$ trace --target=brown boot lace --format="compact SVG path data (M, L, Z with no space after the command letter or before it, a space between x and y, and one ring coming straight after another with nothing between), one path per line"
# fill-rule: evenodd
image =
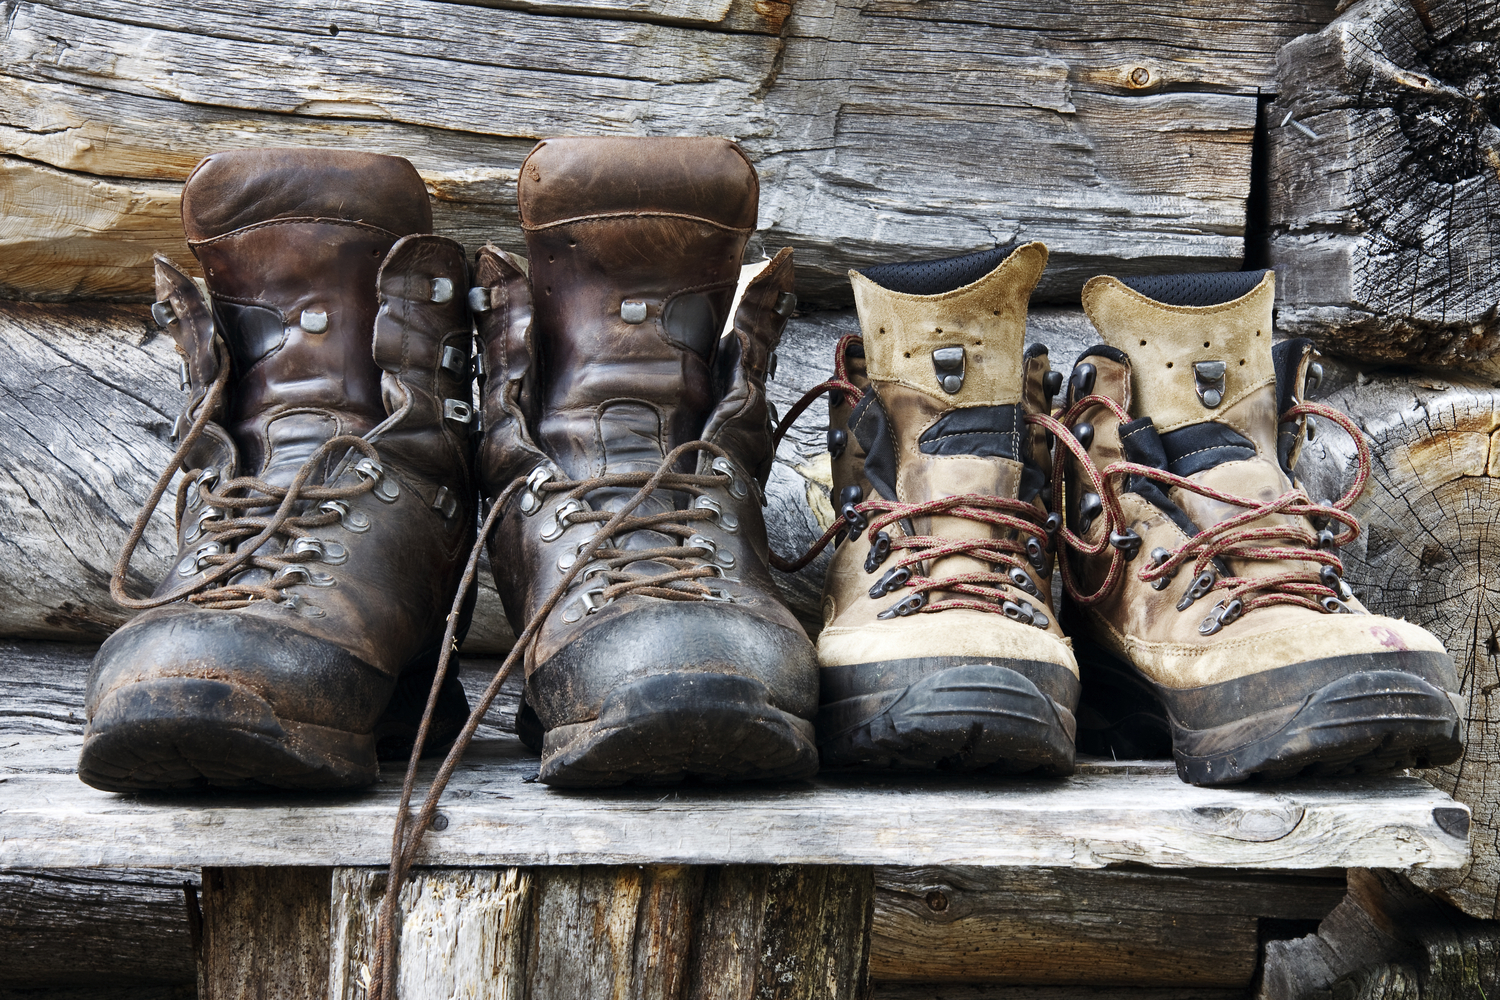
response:
M722 486L726 475L734 482L732 467L705 477L673 471L683 456L704 450L727 462L727 454L706 441L692 441L679 446L666 455L655 472L606 475L587 480L548 482L540 487L547 492L568 492L571 500L598 488L636 488L636 492L615 512L592 511L583 506L563 516L573 521L599 523L599 529L577 549L576 559L527 623L486 688L428 786L420 811L412 818L410 809L419 763L428 738L442 683L457 647L455 639L461 609L476 576L480 557L498 518L519 490L537 485L526 479L516 479L493 502L473 547L450 612L441 655L405 773L392 842L391 860L384 894L378 914L369 1000L396 1000L396 912L401 888L416 859L445 789L483 719L506 680L575 579L596 558L604 560L606 569L596 571L612 582L601 592L603 601L629 593L671 600L713 600L712 591L701 580L718 574L714 568L687 564L714 555L710 547L695 544L689 524L718 516L710 506L636 517L633 512L659 489L680 490L701 497L706 487ZM606 545L614 536L643 528L687 538L683 545L651 550L622 550ZM682 567L657 576L625 572L622 567L648 558Z
M183 463L223 397L230 370L226 362L200 404L191 425L141 509L111 576L110 593L118 605L137 610L154 608L185 599L205 609L237 609L258 600L295 602L280 589L302 580L316 584L320 576L306 564L330 557L329 549L309 532L337 522L347 510L347 501L377 488L384 473L376 449L367 439L348 435L335 436L324 443L301 467L288 487L279 487L255 477L236 477L214 487L218 473L201 469L183 470ZM173 476L180 470L186 473L177 490L175 523L181 525L191 490L196 487L205 507L193 535L208 539L179 563L178 571L187 576L211 566L198 580L160 596L133 599L123 587L132 557ZM342 450L361 454L354 468L363 481L344 487L308 486L307 481L329 456ZM241 584L224 582L245 569L264 569L272 575L265 584ZM290 543L280 553L260 553L261 547L279 535ZM296 513L304 504L320 504L315 511ZM276 504L271 515L249 513ZM407 411L405 406L381 427L399 419ZM306 606L306 613L319 616L320 610Z
M1039 597L1024 567L1028 562L1039 571L1047 565L1052 547L1051 533L1058 519L1019 499L975 494L966 494L913 504L875 498L845 504L830 527L800 556L791 560L772 554L772 566L785 572L795 572L809 564L834 539L842 534L849 544L867 532L871 543L864 569L873 574L893 553L904 552L870 589L872 599L908 587L912 593L878 615L881 619L960 608L998 614L1045 629L1049 623L1045 614L1024 601L1011 601L1000 588L1008 586ZM1010 535L992 538L961 539L910 534L893 538L883 529L898 522L936 514L959 517L1008 530ZM774 435L777 445L796 419L824 392L842 392L857 400L863 392L848 379L846 349L863 341L857 334L843 336L836 346L834 376L808 390L789 411ZM997 572L976 572L940 579L920 575L920 565L950 555L967 555L1004 569ZM961 595L932 601L932 592ZM1039 422L1033 414L1024 418L1027 423Z
M1183 565L1192 562L1194 580L1177 605L1180 611L1217 589L1225 592L1198 630L1210 636L1251 610L1279 604L1294 605L1325 613L1354 613L1345 602L1353 596L1342 578L1344 568L1336 550L1359 536L1359 522L1348 510L1363 491L1372 469L1369 449L1357 426L1344 414L1325 404L1303 401L1287 409L1279 420L1315 415L1336 423L1350 435L1358 450L1358 471L1349 489L1335 502L1316 503L1298 486L1267 502L1220 491L1158 468L1127 461L1116 462L1102 474L1071 430L1085 410L1096 405L1107 407L1122 424L1132 419L1116 401L1099 393L1083 397L1057 417L1037 418L1055 436L1054 497L1064 497L1064 454L1071 457L1101 501L1106 530L1094 544L1062 525L1061 543L1082 554L1097 555L1107 546L1114 547L1106 579L1091 593L1083 593L1065 558L1060 560L1064 586L1071 599L1084 606L1098 603L1117 588L1142 539L1129 527L1118 499L1123 479L1134 475L1244 509L1243 513L1204 529L1176 549L1155 548L1137 576L1163 590ZM1231 575L1226 560L1310 562L1315 568L1252 577ZM1321 527L1315 532L1301 522L1256 525L1259 520L1278 514L1311 519ZM1335 532L1332 521L1344 525L1348 531Z

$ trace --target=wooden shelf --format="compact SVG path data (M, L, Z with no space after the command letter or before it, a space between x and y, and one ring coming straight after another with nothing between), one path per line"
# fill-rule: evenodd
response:
M1063 780L822 776L812 781L773 786L562 792L531 782L537 761L511 736L475 742L440 806L447 825L429 834L420 863L439 866L669 864L971 865L1094 868L1128 864L1162 867L1286 869L1349 868L1458 868L1469 858L1468 809L1416 777L1403 775L1204 790L1181 783L1168 762L1085 761L1074 777ZM87 788L73 772L80 740L64 736L0 738L0 867L205 866L366 866L386 863L401 774L392 770L367 792L336 794L114 795Z

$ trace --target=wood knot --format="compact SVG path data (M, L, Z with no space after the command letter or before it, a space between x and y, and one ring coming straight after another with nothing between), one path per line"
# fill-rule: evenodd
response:
M928 893L924 899L928 907L935 912L942 912L948 908L949 902L945 894L940 891L935 890Z
M1148 86L1152 81L1152 75L1149 69L1143 66L1136 66L1130 70L1127 77L1129 86L1139 89Z

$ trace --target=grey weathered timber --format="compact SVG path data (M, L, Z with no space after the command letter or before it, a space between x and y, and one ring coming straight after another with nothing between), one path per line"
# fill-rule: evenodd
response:
M1500 828L1500 754L1493 735L1500 720L1500 637L1500 583L1494 571L1500 501L1500 388L1452 375L1382 374L1375 378L1328 362L1323 399L1350 415L1366 435L1374 456L1374 475L1365 494L1352 510L1364 524L1364 533L1341 552L1352 588L1372 610L1417 622L1439 638L1456 661L1468 704L1466 751L1457 763L1424 773L1434 782L1474 809L1473 861L1460 871L1417 876L1422 886L1437 891L1474 917L1500 918L1500 853L1495 832ZM1321 421L1315 439L1305 446L1301 466L1310 492L1320 497L1338 496L1354 470L1353 445L1342 431Z
M707 864L916 865L950 864L1098 868L1127 863L1160 867L1276 869L1458 867L1468 858L1467 810L1417 777L1397 776L1209 790L1182 784L1168 762L1086 762L1073 778L1047 781L821 776L808 782L760 787L646 789L570 794L531 782L538 762L512 737L474 742L440 806L446 826L427 835L417 861L427 865ZM226 795L161 799L104 794L81 784L73 772L79 745L75 737L17 737L0 765L0 867L71 867L184 865L376 865L386 861L400 775L388 771L370 790L336 796ZM424 782L436 766L429 761L420 769Z
M305 867L295 868L206 867L203 872L202 917L202 951L198 991L200 1000L243 1000L248 997L275 1000L324 1000L328 995L330 890L331 873L328 868Z
M1344 1000L1458 1000L1493 995L1500 987L1500 922L1475 920L1417 890L1403 876L1390 872L1350 871L1348 896L1323 920L1316 933L1299 939L1268 942L1255 1000L1301 1000L1306 997L1331 995Z
M1185 988L1094 986L1012 986L987 984L931 983L877 983L872 990L872 1000L1244 1000L1245 991L1241 989L1207 987Z
M1500 104L1496 97L1500 83L1500 6L1488 0L1360 0L1323 30L1290 42L1278 56L1277 97L1268 110L1271 257L1282 269L1278 286L1278 324L1283 332L1308 335L1353 357L1460 366L1481 365L1500 348Z
M197 972L185 892L198 893L198 869L128 869L103 871L77 870L17 870L0 875L0 984L13 989L97 986L167 986L195 983Z
M1210 0L1181 4L864 0L555 4L290 0L273 8L238 0L180 6L119 0L29 0L11 5L0 43L0 165L12 192L0 228L0 283L12 294L40 297L148 295L151 252L187 257L176 215L177 189L194 161L213 149L282 144L353 146L410 156L437 199L438 230L477 248L486 238L520 249L514 210L514 172L534 139L557 134L724 134L740 139L762 173L761 247L797 246L805 300L848 302L845 268L906 257L943 255L1016 239L1044 239L1056 253L1040 297L1069 299L1094 272L1234 268L1241 258L1258 92L1270 85L1277 48L1332 17L1333 0L1251 0L1230 12Z
M1345 896L1343 873L1298 875L1245 872L1164 872L954 868L878 868L871 977L878 982L984 982L1007 984L1236 987L1248 987L1256 970L1260 918L1321 921Z
M870 868L782 865L714 867L628 866L417 870L402 891L398 971L398 997L530 997L536 1000L630 997L634 1000L731 1000L759 996L832 1000L859 997L865 980L873 888ZM370 929L386 875L375 869L337 869L334 874L331 1000L358 1000L369 977L373 951Z

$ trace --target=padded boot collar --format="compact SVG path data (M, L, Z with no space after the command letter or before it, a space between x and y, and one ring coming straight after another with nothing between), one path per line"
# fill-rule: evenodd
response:
M1132 361L1134 412L1152 417L1160 433L1217 419L1262 387L1275 385L1276 375L1271 352L1274 273L1268 270L1250 290L1225 301L1213 301L1218 295L1239 291L1253 274L1162 276L1150 279L1132 279L1132 283L1167 300L1155 298L1115 277L1099 276L1088 282L1083 293L1083 308L1108 345L1128 355Z

